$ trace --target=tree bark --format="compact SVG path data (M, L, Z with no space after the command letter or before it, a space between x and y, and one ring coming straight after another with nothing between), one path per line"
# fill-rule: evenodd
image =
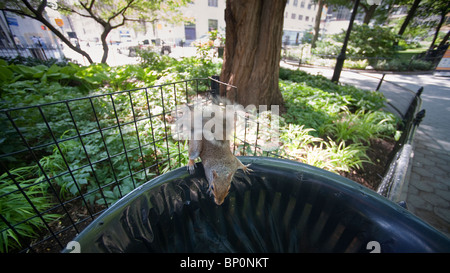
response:
M316 42L319 36L320 29L320 25L322 14L324 4L324 0L318 0L318 10L316 14L315 21L314 30L314 34L313 38L311 42L311 48L315 48L316 46Z
M108 57L109 49L107 41L107 37L111 30L112 30L110 26L106 24L102 26L104 27L104 29L101 35L101 40L103 49L103 53L101 61L101 63L106 63L106 61Z
M332 82L337 83L339 82L340 75L345 61L346 56L346 52L348 41L349 40L352 28L357 12L358 7L360 2L360 0L355 0L355 3L352 12L349 24L340 54L338 55L334 71L332 78Z
M408 12L407 16L400 29L398 33L399 36L402 36L406 29L409 23L414 16L416 11L418 8L421 1L422 0L414 0L413 4L411 8ZM398 41L397 39L394 43L394 46L398 45Z
M221 86L221 95L244 106L252 104L256 106L263 105L280 105L280 111L284 111L284 102L278 84L284 12L287 0L227 0L225 13L226 29L226 41L224 53L224 61L220 78L224 82L237 87L237 90L229 86Z
M449 30L446 35L443 39L438 46L439 47L443 47L447 42L450 37L450 30Z
M369 24L371 19L372 19L375 13L376 8L377 10L378 5L372 5L368 8L362 5L363 9L364 9L365 15L363 20L363 24Z
M450 8L450 3L448 3L446 8L442 10L442 11L440 15L441 17L439 22L436 28L436 30L432 41L430 45L429 50L432 50L437 39L441 28L445 21L448 9ZM448 40L448 37L447 38Z

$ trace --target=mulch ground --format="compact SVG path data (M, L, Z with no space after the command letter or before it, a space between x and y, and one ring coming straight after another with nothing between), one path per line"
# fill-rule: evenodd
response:
M366 152L372 163L363 163L363 168L359 169L354 169L347 173L342 172L340 175L350 179L369 188L369 189L376 190L381 182L384 175L388 166L389 160L391 156L391 152L393 151L395 144L394 140L375 139L370 141L369 150Z

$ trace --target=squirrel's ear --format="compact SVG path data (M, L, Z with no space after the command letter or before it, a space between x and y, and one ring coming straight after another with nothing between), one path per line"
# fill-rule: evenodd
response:
M215 179L218 177L218 176L217 172L214 170L212 170L214 180Z

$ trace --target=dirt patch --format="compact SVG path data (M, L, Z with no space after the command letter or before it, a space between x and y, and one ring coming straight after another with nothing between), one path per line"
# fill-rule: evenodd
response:
M393 151L395 144L394 140L375 139L370 141L369 146L370 147L367 152L368 156L373 163L363 163L363 168L359 169L353 169L348 173L341 172L340 175L350 179L371 189L376 190L381 182L386 170L389 159L392 151Z
M47 230L43 233L41 238L30 243L33 249L29 252L46 253L59 253L71 241L99 215L106 209L106 207L97 205L91 206L89 212L86 206L82 204L81 200L77 200L76 202L65 204L65 208L59 207L55 213L62 215L63 216L59 219L48 224L49 226L55 234L56 238L52 236ZM68 214L64 213L67 209ZM49 236L53 237L47 239Z

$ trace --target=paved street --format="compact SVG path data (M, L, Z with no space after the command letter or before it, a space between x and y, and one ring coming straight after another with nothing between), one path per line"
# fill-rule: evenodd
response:
M442 232L450 236L450 105L450 77L438 77L431 74L414 75L398 74L387 74L384 79L417 92L422 85L424 89L422 96L422 109L426 109L426 116L417 130L414 141L414 155L410 174L405 185L406 201L410 211ZM375 90L383 74L377 73L342 71L340 82L354 85L367 90ZM383 84L380 90L385 94L389 101L401 111L405 110L413 94L400 88L387 84ZM301 67L301 69L313 74L320 74L331 79L333 73L333 69Z

